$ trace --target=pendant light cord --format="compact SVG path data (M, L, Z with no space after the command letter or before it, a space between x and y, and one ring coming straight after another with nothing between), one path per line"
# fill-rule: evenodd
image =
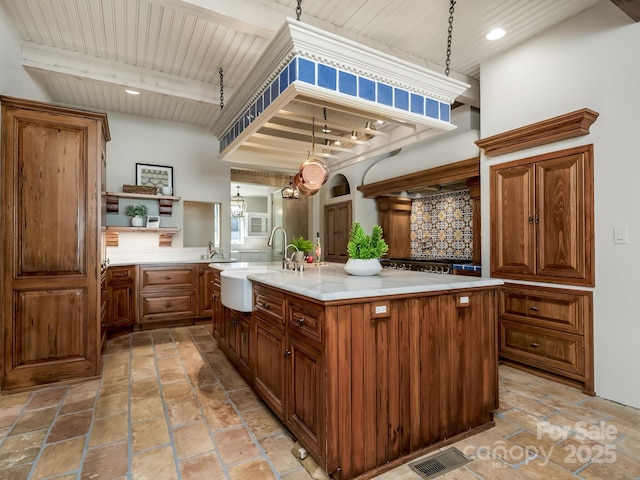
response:
M454 7L457 1L453 0L450 0L448 26L447 47L446 52L445 71L445 75L448 77L450 73L450 61L451 53L452 37L454 14Z

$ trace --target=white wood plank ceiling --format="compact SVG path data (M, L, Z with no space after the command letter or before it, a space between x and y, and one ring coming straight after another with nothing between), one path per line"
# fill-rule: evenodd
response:
M219 67L224 68L224 93L226 101L231 98L268 42L287 16L295 18L296 0L1 0L0 5L10 16L23 42L23 66L44 86L55 102L103 111L115 111L198 125L210 129L220 111ZM302 1L302 21L441 73L444 68L449 0L326 0ZM452 77L469 83L473 86L462 102L479 106L480 62L592 6L597 0L458 0L455 9L451 65ZM486 41L485 34L496 25L508 30L505 38L495 42ZM125 87L140 90L142 95L130 96L124 92Z

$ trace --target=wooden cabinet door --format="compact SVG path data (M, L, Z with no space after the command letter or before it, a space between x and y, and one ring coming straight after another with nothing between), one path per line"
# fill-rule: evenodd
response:
M234 363L237 361L239 344L238 337L239 339L240 319L241 313L231 309L227 309L228 313L228 320L225 328L226 336L226 343L229 357Z
M350 201L325 206L324 214L325 220L325 237L323 250L324 259L329 261L346 262L348 258L347 246L352 222L352 205Z
M237 364L238 368L245 377L249 378L252 370L251 355L250 331L251 323L251 314L241 313L239 316L239 322L237 326Z
M254 329L252 337L254 359L253 368L254 386L256 390L270 407L280 420L284 421L285 369L285 339L284 330L274 326L268 321L264 320L254 313L253 321Z
M213 270L212 281L212 327L213 337L217 340L219 345L222 340L221 336L223 324L223 306L221 302L220 270Z
M213 269L205 264L200 264L198 267L198 309L197 313L198 317L208 317L212 315L213 311L213 303L212 299L213 295Z
M100 229L100 154L102 150L105 116L37 103L2 97L2 140L2 162L1 241L3 260L1 287L3 354L2 389L11 389L98 375L100 370Z
M517 166L491 170L491 229L492 233L491 256L491 275L510 274L535 275L535 229L536 215L535 206L534 171L533 164Z
M585 250L589 248L586 235L585 208L587 204L585 197L584 166L584 157L578 153L564 157L536 163L537 207L537 214L539 218L537 225L537 264L536 269L538 275L584 279L587 271Z
M317 456L321 456L320 447L323 443L325 426L324 421L324 372L321 352L303 341L293 336L289 336L288 356L290 360L287 368L289 389L286 403L287 414L287 424L296 437L302 440L306 446Z
M124 328L133 326L134 322L134 295L133 282L128 283L115 284L109 286L110 313L110 318L109 327L112 329Z

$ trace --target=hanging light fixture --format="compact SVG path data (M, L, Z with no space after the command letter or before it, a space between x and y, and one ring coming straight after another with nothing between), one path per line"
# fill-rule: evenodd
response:
M284 187L281 191L281 195L283 199L298 199L300 195L300 192L297 186L295 186L291 180L288 183L288 185Z
M240 186L235 187L238 189L237 194L231 198L230 204L231 214L234 217L244 217L247 207L247 203L245 199L241 196L239 192Z
M331 133L331 129L328 128L327 123L327 110L325 106L323 109L324 120L324 124L325 123L322 131L326 134Z

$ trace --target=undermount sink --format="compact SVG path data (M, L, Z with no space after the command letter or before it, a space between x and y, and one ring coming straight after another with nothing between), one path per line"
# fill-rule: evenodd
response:
M226 270L221 272L221 301L223 305L234 310L244 312L249 312L253 310L252 283L246 276L250 274L270 272L267 268L244 268L242 269L234 269Z

